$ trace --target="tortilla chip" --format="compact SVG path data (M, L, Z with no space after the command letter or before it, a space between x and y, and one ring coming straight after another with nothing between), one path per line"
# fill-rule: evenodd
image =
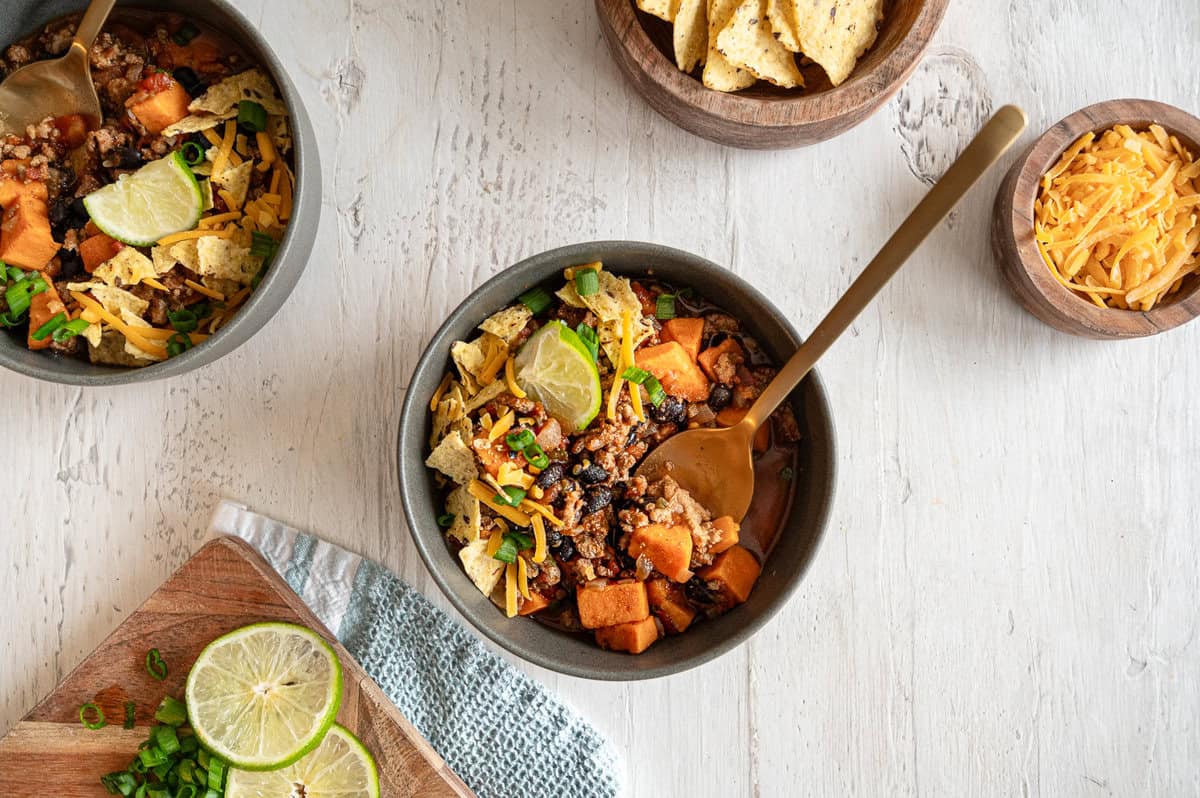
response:
M476 341L470 342L457 341L452 344L450 353L464 385L467 389L468 393L473 394L478 390L478 383L475 376L481 371L487 357L478 339Z
M122 316L122 310L127 310L140 317L149 309L149 302L140 298L129 292L117 287L100 284L93 284L89 290L94 298L99 302L104 309L116 316Z
M205 113L230 119L236 116L238 104L245 99L261 104L268 114L287 115L287 108L279 98L274 85L268 76L259 69L255 68L227 78L212 86L202 95L189 103L188 110L194 114Z
M139 316L133 313L127 308L121 308L120 312L120 316L123 322L130 327L145 328L151 328L152 325ZM148 353L136 346L126 339L124 345L124 349L126 353L140 360L159 361L164 359L156 355Z
M97 323L91 323L85 328L81 334L92 348L101 346L103 333L101 324Z
M606 271L600 271L598 275L600 289L597 293L580 298L573 283L568 283L558 294L565 302L586 308L592 311L600 321L596 328L601 347L614 365L619 359L622 315L626 310L630 313L633 324L634 347L653 333L653 326L644 319L640 302L632 289L630 281Z
M699 65L704 63L708 47L707 0L681 0L674 22L673 36L674 54L678 68L686 73L690 73Z
M499 582L505 568L505 563L492 557L487 554L488 543L487 539L477 539L458 551L465 572L476 586L485 596L489 596Z
M172 244L168 251L171 257L191 271L198 273L200 268L200 263L198 251L198 245L199 239L189 239Z
M187 116L164 129L161 135L167 137L192 134L202 132L216 127L229 119L236 117L236 111L225 115L203 114L194 114Z
M702 79L705 86L719 91L732 92L746 88L754 84L756 78L752 73L729 62L716 46L720 32L728 25L742 0L708 0L708 50Z
M532 317L532 312L523 305L517 305L505 309L494 314L479 325L479 329L498 337L507 345L525 328Z
M227 168L218 175L213 175L210 183L219 189L224 189L234 201L233 206L229 210L241 210L245 203L251 181L255 161L248 159L236 167Z
M460 434L450 434L444 438L425 461L425 466L439 470L459 485L466 484L479 476L473 451L466 444Z
M796 64L794 55L775 37L766 13L768 0L743 0L729 23L718 36L717 49L732 63L747 69L758 78L784 88L792 88L804 85L804 79Z
M637 7L642 11L653 15L668 22L674 22L679 5L679 0L637 0Z
M506 381L502 379L498 379L483 388L468 401L465 406L465 413L469 414L496 398L507 390L507 385Z
M766 15L771 27L774 36L782 45L790 51L798 54L802 52L800 48L794 20L794 7L789 0L768 0Z
M286 116L278 115L269 115L267 125L267 132L277 152L281 155L285 154L292 149L293 141L290 125Z
M849 77L859 58L876 41L877 25L883 18L883 0L787 0L794 12L799 44L804 54L824 68L834 86L839 85Z
M109 285L115 285L118 279L123 286L135 286L148 277L153 278L159 274L153 261L143 255L136 249L132 247L124 247L115 255L95 268L93 275Z
M214 236L205 236L195 240L198 260L198 268L194 270L202 276L234 281L242 285L249 285L261 267L262 259L251 255L249 249L241 246L231 240Z
M170 247L156 246L151 249L151 258L156 274L163 274L173 268L178 261L170 253Z
M448 495L446 503L446 511L454 516L454 521L447 534L467 544L479 539L482 530L481 525L481 510L480 501L472 495L465 487L459 486Z

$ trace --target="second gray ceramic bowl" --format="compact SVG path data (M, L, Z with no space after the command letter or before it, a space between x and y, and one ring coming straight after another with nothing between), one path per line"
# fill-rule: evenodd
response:
M99 386L149 382L183 374L215 361L245 343L274 316L292 292L306 266L314 243L320 215L322 182L316 141L311 124L299 95L280 62L253 24L226 0L139 0L119 3L114 15L124 8L180 13L203 22L232 39L272 76L290 112L293 130L296 185L292 217L270 270L239 312L205 343L167 361L144 368L124 369L90 364L85 360L66 358L31 351L11 335L0 333L0 365L31 377L70 385ZM85 0L5 0L0 6L0 50L58 17L83 10Z
M574 245L536 255L498 274L470 295L449 317L426 348L409 385L399 424L398 465L401 495L409 528L423 561L451 603L487 637L516 655L541 666L577 677L606 680L646 679L681 672L719 656L745 641L776 614L797 588L816 551L827 520L835 483L834 429L824 388L814 371L791 398L804 436L799 450L795 498L777 542L749 601L715 620L701 622L682 635L663 638L644 653L634 656L600 649L588 638L559 632L526 617L509 619L475 588L448 547L436 519L443 511L430 471L424 466L430 431L429 400L450 364L450 344L473 335L476 325L532 287L544 283L553 290L561 285L561 272L566 267L599 260L613 273L654 276L676 285L689 285L741 320L777 363L785 362L801 341L787 319L761 293L727 270L707 260L679 250L645 243L610 241Z

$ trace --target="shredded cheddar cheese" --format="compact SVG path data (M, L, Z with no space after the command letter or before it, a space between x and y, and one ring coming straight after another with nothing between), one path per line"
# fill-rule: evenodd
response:
M505 599L506 615L510 618L514 617L518 614L517 599L517 566L511 563L506 566L505 581Z
M144 277L141 282L159 291L167 292L169 290L163 284L154 278Z
M228 120L224 127L224 135L217 147L217 152L214 158L212 172L214 176L221 175L226 169L230 161L236 133L236 121Z
M486 549L488 557L493 557L503 543L503 533L498 529L492 533L488 540L488 544Z
M497 482L502 486L512 486L521 488L527 490L532 486L534 479L532 476L526 473L519 467L512 463L507 462L501 464L497 478Z
M225 301L225 294L207 287L187 278L184 282L186 286L208 297L217 301Z
M186 231L166 236L156 242L158 246L168 246L186 240L196 239L208 236L214 236L224 238L229 238L229 233L224 230L216 230L198 229L196 230Z
M528 567L524 557L518 557L516 562L518 574L517 584L518 590L521 596L528 600L532 598L528 586Z
M490 442L494 442L506 435L513 425L515 420L515 413L510 409L494 423L488 433L488 438Z
M505 378L509 392L515 397L519 399L527 398L527 393L519 387L515 379L515 372L514 357L509 357L506 362L505 367Z
M204 229L209 229L218 225L241 218L242 214L235 211L220 214L200 219L197 226Z
M543 517L539 513L530 517L534 533L535 547L533 557L533 563L540 563L544 561L547 555L547 541Z
M148 354L164 359L168 357L166 348L143 337L140 329L128 326L120 319L105 309L93 299L80 292L72 291L71 294L80 305L96 314L106 323L124 335L127 340L139 349Z
M542 516L554 526L560 528L564 526L564 522L556 517L553 513L551 509L544 505L526 498L522 500L520 507L524 510ZM523 525L528 526L531 521Z
M1139 132L1123 124L1099 134L1088 133L1075 142L1043 178L1034 207L1035 239L1040 252L1056 281L1068 288L1086 295L1098 306L1147 311L1181 288L1184 278L1200 269L1200 164L1189 150L1157 124Z
M430 412L435 412L444 394L449 387L452 380L451 374L447 373L442 380L431 399L429 407Z
M626 310L622 312L621 353L621 372L634 365L632 319L630 311ZM642 404L640 386L630 382L629 387L632 409L638 421L644 423L646 419Z
M256 139L259 149L262 162L258 165L257 170L264 173L270 169L271 165L277 158L276 152L270 136L264 131L260 131L256 133Z
M529 516L516 508L499 504L494 499L496 492L478 479L468 483L468 492L486 506L502 517L520 527L527 527L531 524Z

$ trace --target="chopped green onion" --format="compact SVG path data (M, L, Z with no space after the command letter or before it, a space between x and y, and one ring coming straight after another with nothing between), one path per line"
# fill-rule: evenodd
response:
M155 746L151 745L143 749L138 752L138 757L144 767L151 770L169 761L167 755Z
M505 535L501 545L493 555L494 559L510 564L515 562L518 552L517 544L509 535Z
M175 43L181 46L186 46L192 42L201 32L196 25L190 22L185 22L172 36Z
M251 132L256 133L265 131L267 123L267 113L263 106L255 101L243 100L238 103L238 110L237 121L238 125Z
M12 312L0 314L0 325L10 328L18 326L23 322L19 314L14 315Z
M5 295L5 299L9 307L9 312L13 318L20 317L29 309L31 301L28 281L22 280L6 290Z
M656 318L660 320L668 320L676 318L675 295L671 294L660 294L656 301Z
M36 341L43 341L68 321L68 315L64 312L60 312L32 332L30 337Z
M212 305L208 302L200 302L190 306L189 310L199 319L209 318L213 312Z
M52 337L55 342L59 343L63 343L84 332L91 325L86 320L80 319L76 319L66 323L54 331Z
M6 268L10 280L15 281L19 281L25 278L26 274L20 269L7 264L0 260L0 279L4 278L4 269Z
M190 349L193 345L189 336L178 332L168 338L166 346L168 357L175 357Z
M666 398L666 394L659 380L650 374L642 385L646 390L652 404L656 407L660 406Z
M270 260L276 253L280 244L274 238L269 235L257 231L252 234L252 242L250 252L252 256L264 258Z
M124 703L125 715L123 728L127 729L133 729L136 724L136 704L132 701L128 701Z
M181 739L181 753L187 754L196 752L200 745L194 736L187 736Z
M176 791L174 798L196 798L197 794L197 787L192 784L181 784Z
M451 513L446 513L438 516L437 521L438 525L443 528L448 528L453 526L456 516Z
M136 777L128 771L120 771L107 774L101 778L101 783L110 795L133 796L138 786Z
M599 280L598 273L593 269L587 269L585 270L576 272L574 279L576 291L580 297L584 297L593 295L599 292Z
M195 331L199 325L199 318L194 311L187 309L168 312L168 319L172 327L177 331L181 333L187 333Z
M519 301L523 304L535 315L540 313L551 305L553 300L550 294L544 289L540 287L536 287L518 296Z
M594 362L598 360L599 348L598 336L596 330L588 325L581 323L576 327L576 333L590 353Z
M514 540L519 550L526 550L534 548L534 539L529 535L514 531L506 532L506 538L510 538Z
M107 725L104 712L97 704L89 702L81 706L79 713L80 720L83 725L90 730L97 730ZM89 715L94 716L94 720L89 720Z
M207 786L211 789L219 790L223 786L226 769L226 763L215 756L211 756L207 768Z
M147 653L145 659L145 667L149 674L155 679L160 681L165 680L168 674L168 667L157 648L152 648Z
M165 696L159 706L155 713L155 719L164 724L174 727L182 726L187 720L187 710L186 705L170 696Z
M188 167L194 167L198 166L206 160L206 154L204 149L197 143L193 141L187 141L181 146L180 153Z
M31 295L37 295L47 290L47 285L40 273L33 277L26 280L30 285L29 291Z
M628 367L621 373L621 379L631 382L638 385L644 385L648 379L653 376L647 371L637 367Z
M535 436L529 429L522 429L517 432L507 434L505 438L506 445L513 451L518 452L523 452L525 448L531 445L535 442Z
M156 726L152 729L151 737L160 751L168 756L179 751L180 745L174 726L164 724Z
M513 486L504 486L502 494L497 494L494 498L496 502L512 507L517 507L526 495L526 491L520 488Z
M538 469L543 470L549 466L550 460L541 446L536 443L533 443L525 448L522 453L529 464Z

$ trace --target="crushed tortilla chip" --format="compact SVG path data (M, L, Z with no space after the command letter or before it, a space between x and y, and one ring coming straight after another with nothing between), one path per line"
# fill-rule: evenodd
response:
M630 281L602 270L599 274L599 292L586 297L580 297L573 283L568 283L558 292L558 296L567 304L577 307L585 307L593 312L601 322L597 326L597 333L601 346L612 364L616 364L620 358L621 321L623 312L628 312L633 320L633 346L637 346L654 332L653 327L643 316L641 304L633 290Z
M456 341L452 344L450 354L468 394L477 393L479 386L476 375L481 371L487 358L478 340L471 342Z
M198 273L200 268L200 261L198 251L198 243L200 239L188 239L176 243L170 246L168 250L170 256L177 262L181 264L193 272Z
M803 87L804 79L795 61L795 56L775 36L767 16L767 0L742 0L728 24L718 35L717 49L730 63L746 69L758 78L784 88Z
M489 596L496 587L505 568L505 563L492 557L488 552L488 539L482 538L473 541L459 551L459 557L463 564L464 571L476 586L485 596Z
M199 264L196 272L203 276L235 281L242 285L249 285L260 269L262 259L251 255L249 248L243 247L231 240L214 236L205 236L195 240Z
M454 516L454 521L447 533L466 544L479 539L482 531L481 522L481 508L480 501L463 486L458 486L447 496L446 505L446 511Z
M205 114L192 114L172 124L163 130L161 136L168 137L199 133L213 128L236 116L236 111L223 115Z
M280 155L285 154L291 150L293 145L292 135L287 117L282 115L268 115L267 132L275 148Z
M106 310L116 316L122 316L122 310L127 310L139 317L146 313L150 303L123 289L102 284L92 284L89 289L90 293L101 305Z
M465 412L469 414L491 401L502 394L507 390L507 383L503 380L495 380L475 394L466 405Z
M883 18L883 0L788 0L793 8L799 44L804 54L823 67L834 86L838 86L849 77L861 55L874 44L877 34L877 25Z
M236 167L224 169L219 175L213 175L210 183L220 189L224 189L233 200L233 206L229 210L241 210L245 203L250 185L255 162L248 159Z
M525 328L532 317L532 312L523 305L517 305L497 312L479 325L479 329L498 337L507 345Z
M271 115L287 115L287 108L279 98L275 88L269 77L259 69L255 68L227 78L209 87L207 91L189 104L188 110L194 114L203 113L224 117L228 119L236 116L238 103L244 100L256 101Z
M116 284L118 279L123 286L135 286L147 277L152 278L160 274L153 261L140 253L135 247L124 247L111 258L95 268L93 275L111 286Z
M448 434L426 460L424 465L438 470L458 484L466 484L479 476L473 452L460 434Z
M120 310L120 316L123 322L130 327L149 328L153 326L140 316L133 313L128 308L122 307ZM126 338L124 346L125 352L137 359L149 361L159 361L164 359L156 355L148 353L138 347Z

